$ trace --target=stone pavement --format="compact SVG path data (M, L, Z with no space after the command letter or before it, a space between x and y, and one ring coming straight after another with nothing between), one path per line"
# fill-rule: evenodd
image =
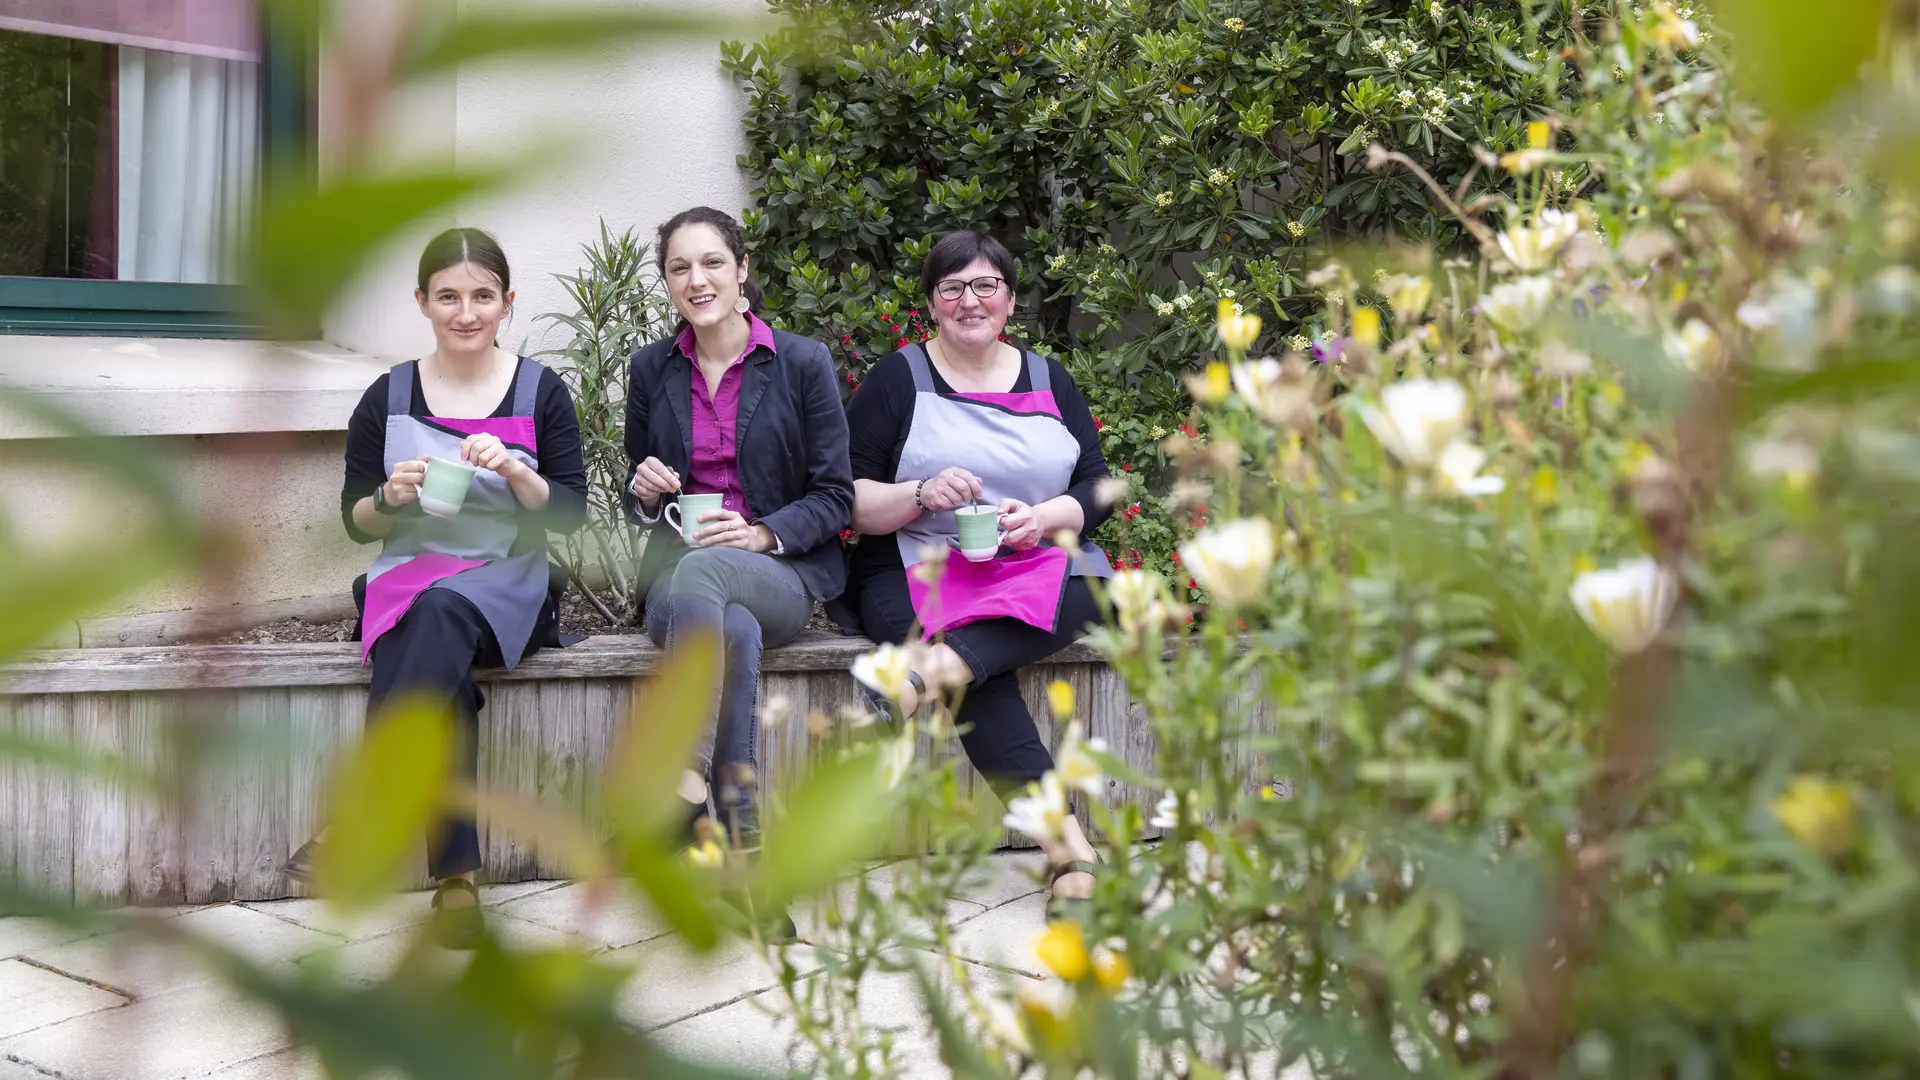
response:
M296 1045L271 1013L250 1005L197 965L151 946L135 947L118 935L75 940L75 933L14 916L0 923L0 1080L317 1080L322 1074L312 1054ZM637 959L640 974L627 985L623 1013L678 1053L774 1075L785 1074L788 1025L769 1011L784 1003L775 973L747 944L731 943L706 956L692 956L644 903L625 895L589 921L581 907L583 888L563 881L490 886L481 891L494 930L510 942L536 944L574 939L602 952ZM330 965L345 978L375 980L391 972L428 909L428 894L413 892L344 923L316 900L236 903L156 912L265 964ZM1036 854L998 856L947 905L959 950L989 985L1038 978L1031 945L1041 931L1043 898L1032 876ZM861 984L862 1018L870 1025L911 1025L919 1000L907 975L881 975ZM915 1074L937 1070L937 1053L928 1038L907 1032L897 1041ZM869 871L877 889L884 889L889 867Z

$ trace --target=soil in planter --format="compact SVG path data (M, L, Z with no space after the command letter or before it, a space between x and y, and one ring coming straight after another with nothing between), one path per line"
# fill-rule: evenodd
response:
M209 640L210 644L262 644L340 642L352 640L355 619L318 623L289 618ZM637 634L643 631L633 626L612 626L592 605L570 591L561 602L561 625L563 633L586 636L609 634ZM817 604L808 625L808 630L839 634L839 628Z

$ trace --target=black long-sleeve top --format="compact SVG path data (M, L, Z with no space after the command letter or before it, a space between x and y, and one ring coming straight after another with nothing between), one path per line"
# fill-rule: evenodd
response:
M903 352L895 352L874 363L847 405L850 445L849 455L854 478L893 484L913 413L915 391L911 369ZM1064 367L1049 357L1048 364L1053 395L1063 422L1081 448L1065 494L1080 502L1084 518L1082 534L1089 534L1111 515L1111 506L1102 506L1093 489L1110 475L1101 447L1100 436L1084 397ZM875 573L905 569L896 543L863 542L855 547L849 577L858 580ZM1024 393L1033 390L1029 367L1022 363L1017 381L1007 392ZM956 393L931 364L935 392L946 396Z
M588 486L577 416L567 387L559 374L543 366L538 384L534 414L539 474L549 482L549 501L545 509L523 512L512 554L545 549L547 532L573 532L586 521ZM389 374L382 374L368 387L349 420L345 452L345 473L340 505L342 520L349 537L363 545L380 539L356 527L352 507L388 480L384 460ZM429 416L416 364L410 414L421 417ZM489 416L497 418L512 416L513 390L511 384L498 407ZM420 512L416 502L401 510L402 515Z

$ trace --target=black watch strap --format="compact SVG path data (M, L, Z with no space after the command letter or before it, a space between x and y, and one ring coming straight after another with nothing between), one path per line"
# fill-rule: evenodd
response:
M400 508L389 503L385 496L385 483L377 487L373 497L376 512L386 516L395 516L400 512Z

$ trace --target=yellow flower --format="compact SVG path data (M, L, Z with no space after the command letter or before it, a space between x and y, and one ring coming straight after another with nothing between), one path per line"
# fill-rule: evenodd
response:
M1163 191L1154 195L1154 202L1157 207L1162 208L1170 207L1174 201L1174 197L1172 193Z
M1245 29L1246 25L1245 20L1235 17L1231 17L1224 20L1223 24L1230 32L1239 33Z
M1399 275L1388 279L1383 284L1383 290L1397 319L1405 323L1410 323L1424 313L1431 298L1432 283L1424 275Z
M1530 149L1503 154L1498 161L1502 167L1512 174L1519 175L1530 172L1545 165L1549 159L1549 152L1542 150Z
M1794 838L1809 849L1824 856L1838 855L1852 846L1856 835L1855 806L1851 791L1843 784L1825 778L1805 775L1793 778L1783 793L1768 804L1773 815Z
M1035 954L1056 976L1070 982L1083 978L1090 969L1090 957L1079 925L1069 920L1051 924L1035 945Z
M1227 399L1232 388L1230 367L1224 362L1215 361L1208 364L1203 374L1196 376L1189 376L1187 380L1189 391L1197 402L1204 405L1215 405Z
M1532 485L1533 501L1540 506L1549 506L1555 502L1557 495L1557 474L1551 467L1541 469L1534 474Z
M1624 403L1625 397L1624 389L1618 382L1609 381L1600 386L1600 395L1607 404L1614 407L1618 407Z
M1122 989L1132 973L1130 963L1123 953L1101 946L1092 951L1092 967L1095 978L1108 993L1117 993Z
M1527 126L1527 136L1529 149L1546 149L1550 146L1551 132L1550 125L1545 121L1532 121Z
M1217 304L1218 333L1221 341L1229 350L1237 354L1243 353L1253 345L1261 330L1261 321L1258 316L1241 314L1240 306L1232 299L1223 297Z
M1296 239L1303 237L1307 231L1307 227L1301 222L1297 220L1288 221L1286 228L1290 236Z
M695 868L705 870L719 867L724 860L724 853L721 847L713 840L709 838L689 847L686 851L685 857L688 864Z
M1352 318L1352 335L1359 344L1369 349L1377 348L1381 337L1381 319L1378 311L1370 307L1355 307Z
M1073 714L1075 702L1073 687L1063 680L1053 680L1047 688L1047 697L1050 710L1056 720L1066 720Z

